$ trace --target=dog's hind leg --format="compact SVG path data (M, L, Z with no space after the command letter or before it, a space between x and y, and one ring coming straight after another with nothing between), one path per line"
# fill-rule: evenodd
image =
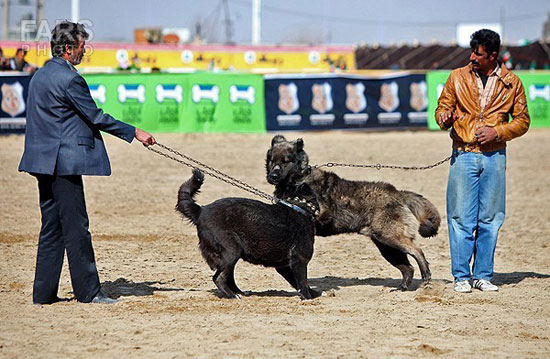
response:
M429 268L429 264L425 257L424 253L423 252L420 248L415 245L411 242L412 248L411 255L414 257L418 264L421 272L422 279L424 283L424 284L430 281L431 279L431 272Z
M376 238L385 245L393 247L403 252L412 256L416 261L419 267L421 274L423 282L426 283L430 281L431 277L431 273L429 268L429 264L424 255L423 251L414 243L412 239L404 235L400 235L395 239L388 239L381 236Z
M231 298L235 298L239 299L242 292L237 286L234 279L234 269L237 262L241 256L241 250L235 246L230 245L232 242L225 241L226 245L221 252L221 259L216 272L213 278L214 282L224 297Z
M409 288L413 278L414 270L407 257L407 254L398 249L384 244L376 240L373 240L374 243L380 251L383 257L391 264L395 267L401 271L403 277L402 281L397 289L405 291Z
M402 237L398 242L402 247L406 253L410 254L416 261L419 267L421 274L423 282L426 283L430 281L431 277L431 272L429 268L429 264L425 257L423 252L410 238L406 237Z

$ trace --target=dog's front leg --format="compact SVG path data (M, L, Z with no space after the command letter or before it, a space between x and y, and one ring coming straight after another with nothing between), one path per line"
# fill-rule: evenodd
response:
M321 293L312 289L308 286L307 277L307 266L308 262L300 259L296 259L291 263L290 267L293 273L296 280L297 287L298 291L302 298L307 300L312 299L319 297Z

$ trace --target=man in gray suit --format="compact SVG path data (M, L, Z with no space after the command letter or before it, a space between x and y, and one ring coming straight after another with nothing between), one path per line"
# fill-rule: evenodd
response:
M110 175L111 171L109 161L100 131L105 131L130 143L135 138L146 146L156 144L154 137L146 132L115 119L98 108L91 96L87 83L74 67L80 63L85 52L84 44L89 35L81 24L64 22L57 25L52 32L51 47L53 58L33 76L29 86L25 148L18 170L28 172L38 179L42 223L39 238L33 294L33 303L38 304L49 304L60 300L57 295L64 254L66 249L75 299L81 302L110 303L116 302L105 295L101 289L93 251L83 188L82 175Z

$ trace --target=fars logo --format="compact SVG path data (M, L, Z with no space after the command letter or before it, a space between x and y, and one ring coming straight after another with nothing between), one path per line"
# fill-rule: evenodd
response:
M93 99L97 101L101 104L104 104L106 101L106 88L104 85L98 84L90 84L89 87L90 93Z
M240 100L244 100L251 104L255 104L255 91L254 87L250 86L238 86L232 85L229 89L230 95L230 99L231 103L235 103Z
M529 87L529 98L532 102L533 101L538 98L542 98L546 100L548 102L550 102L550 85L541 85L531 84Z
M156 86L156 98L157 102L162 103L168 100L175 100L177 103L181 103L183 100L183 89L181 85L169 84L160 84Z
M213 85L198 85L196 84L192 86L192 98L193 102L197 103L204 99L205 100L209 100L216 104L219 100L220 87Z
M139 85L135 84L120 84L117 89L118 93L118 98L121 103L125 103L129 100L136 100L140 103L145 103L145 86L140 84Z

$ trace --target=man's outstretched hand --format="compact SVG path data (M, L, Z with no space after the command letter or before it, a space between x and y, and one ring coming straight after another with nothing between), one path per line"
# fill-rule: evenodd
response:
M135 138L142 143L145 147L156 144L156 140L155 139L151 134L136 127L135 132Z

